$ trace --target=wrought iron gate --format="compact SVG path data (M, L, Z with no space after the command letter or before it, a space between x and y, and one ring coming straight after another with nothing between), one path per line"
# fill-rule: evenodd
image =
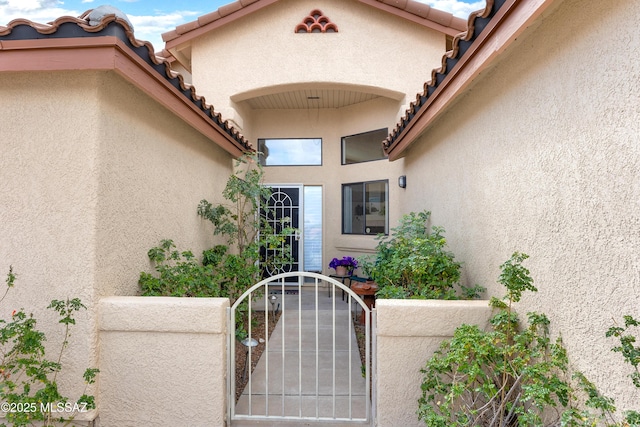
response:
M303 421L307 424L318 423L368 425L372 424L375 393L371 386L375 363L372 340L375 310L370 310L362 299L346 285L335 279L315 273L303 272L288 272L268 278L249 288L228 310L228 412L229 425L240 422L244 425L253 420L262 424L271 420L276 425ZM256 336L252 322L246 322L245 334L237 338L236 321L246 312L256 314L264 323L266 332L271 321L275 325L272 335ZM236 401L236 355L242 351L246 357L241 379L247 383ZM364 366L361 361L356 334L358 328L364 329ZM358 319L364 324L357 328L352 321L354 306L361 314ZM262 352L255 369L251 369L259 345ZM299 277L297 283L286 282L290 277Z

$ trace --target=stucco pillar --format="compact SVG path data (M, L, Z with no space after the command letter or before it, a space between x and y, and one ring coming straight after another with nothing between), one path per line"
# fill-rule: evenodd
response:
M485 327L492 312L487 301L468 301L412 300L377 300L377 365L376 376L377 398L377 426L383 427L404 426L423 426L416 413L421 392L420 385L422 381L420 370L437 349L442 341L452 337L456 328L462 324L474 324Z
M226 311L230 300L222 298L121 297L108 297L100 300L99 329L100 378L98 407L101 427L119 427L149 425L158 426L221 426L225 424L226 408Z

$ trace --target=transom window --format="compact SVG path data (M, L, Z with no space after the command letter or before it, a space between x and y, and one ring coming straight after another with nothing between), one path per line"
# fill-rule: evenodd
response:
M264 166L318 166L322 165L322 138L292 138L290 139L258 139L258 147L260 163Z
M382 142L388 135L388 128L368 132L349 136L342 137L342 165L351 164L384 159L385 157L382 146Z
M342 230L343 234L359 234L372 235L383 233L388 235L388 180L376 181L343 184L342 187L343 200L342 205L342 213L343 219Z

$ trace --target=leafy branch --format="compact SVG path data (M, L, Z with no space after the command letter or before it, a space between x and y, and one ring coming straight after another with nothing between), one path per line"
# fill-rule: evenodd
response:
M615 421L616 410L613 400L601 395L593 384L581 373L570 370L568 355L560 337L552 341L549 335L550 320L542 313L528 313L528 324L521 324L512 304L519 301L525 291L536 292L529 270L521 264L529 257L516 251L502 266L499 281L506 289L506 294L502 299L492 298L489 304L496 310L490 320L491 330L485 331L474 325L463 325L457 328L452 339L444 341L423 369L422 395L419 400L418 416L429 426L443 427L456 426L478 426L499 427L522 426L562 426L583 427L599 425L612 426L636 426L640 420L638 413L629 411L624 422ZM630 363L638 362L639 349L633 346L635 340L624 334L624 328L611 328L609 334L621 337L621 345L613 350L622 353ZM637 321L625 318L626 327L637 326ZM585 394L584 407L578 403L581 394Z
M5 418L12 426L25 426L40 422L45 426L69 425L73 419L73 415L66 419L54 417L54 411L59 404L66 405L70 400L59 392L57 378L62 369L61 361L65 349L69 345L70 327L76 323L74 314L85 307L78 298L64 301L53 300L47 308L56 311L60 317L59 323L65 324L65 331L60 351L56 360L52 361L46 358L44 342L47 340L45 334L36 328L37 322L32 313L27 315L24 309L13 310L10 320L0 319L0 399L10 408L14 407L19 410L6 412ZM87 369L83 375L86 384L84 393L71 408L92 409L96 407L94 397L86 394L86 388L94 382L99 369ZM11 266L6 280L7 290L15 286L16 276Z

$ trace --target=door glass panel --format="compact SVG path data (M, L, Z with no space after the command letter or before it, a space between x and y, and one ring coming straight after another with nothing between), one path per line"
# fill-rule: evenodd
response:
M304 186L304 214L303 237L304 271L322 272L322 186Z
M300 191L300 187L271 187L272 193L268 199L263 202L265 209L262 210L262 214L265 218L271 227L272 231L275 235L282 235L282 219L286 218L290 219L289 226L299 229L300 225L299 223L301 206ZM297 232L296 234L285 237L282 247L278 248L261 248L261 260L263 267L263 277L268 277L285 272L300 271L300 243ZM286 245L291 250L292 262L285 264L270 262L277 254L283 250ZM295 278L289 278L293 281L298 280Z

